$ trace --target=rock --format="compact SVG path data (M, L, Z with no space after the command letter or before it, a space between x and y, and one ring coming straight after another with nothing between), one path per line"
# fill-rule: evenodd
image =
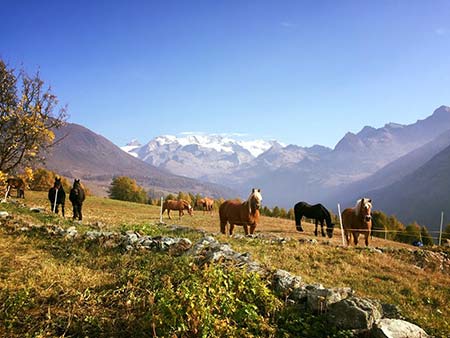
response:
M403 319L403 317L401 314L401 312L398 306L391 304L383 303L382 306L383 316L384 318L397 319Z
M70 227L66 230L65 238L66 237L67 238L72 239L76 238L78 236L78 232L74 226Z
M31 212L40 213L44 212L45 210L44 208L40 207L33 207L29 209Z
M353 294L353 290L350 288L330 288L332 289L324 288L322 285L316 286L311 285L306 287L307 293L307 306L310 311L314 313L321 313L326 312L330 305L338 302L342 300L347 298Z
M382 310L381 306L377 301L363 298L351 297L350 298L344 299L329 306L326 316L329 324L340 329L349 330L370 330L375 322L382 318Z
M9 213L5 211L0 211L0 218L6 219L9 215Z
M373 338L426 338L430 336L421 328L411 323L398 319L381 319L375 323L373 328L371 332Z
M288 296L293 290L301 287L302 281L301 276L296 276L284 270L279 269L275 272L273 276L273 281L272 283L274 291L284 296Z

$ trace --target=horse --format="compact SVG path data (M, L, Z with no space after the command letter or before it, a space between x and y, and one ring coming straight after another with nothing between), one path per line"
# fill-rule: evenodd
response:
M206 211L210 212L212 214L214 203L214 199L208 198L209 197L204 197L197 201L197 206L201 207L203 211L203 213L204 215Z
M63 187L61 182L61 178L56 177L55 179L54 186L48 190L48 198L50 202L50 206L52 211L58 214L58 208L60 204L61 206L62 212L62 216L65 217L65 197L66 195Z
M369 244L369 237L371 233L372 223L371 208L372 210L372 200L368 198L360 198L357 202L354 208L349 208L345 209L342 213L342 223L347 244L348 246L350 243L350 234L352 234L355 247L358 243L358 238L360 233L363 233L365 237L365 245L368 246Z
M82 205L85 199L85 193L81 185L80 180L81 179L75 179L69 195L69 200L71 201L73 208L73 218L74 220L78 218L81 222L82 218Z
M236 225L243 226L245 235L254 234L255 229L259 221L260 213L259 209L261 208L262 197L260 189L253 188L251 193L246 201L242 203L238 200L228 200L222 203L219 209L220 225L220 230L222 234L226 234L226 226L228 222L230 224L229 235L233 235L234 227ZM250 230L249 232L248 226L250 226Z
M7 179L6 184L7 182L7 192L6 197L10 197L11 189L16 189L17 191L17 197L20 198L25 198L24 194L25 188L25 183L23 179L19 177L12 177Z
M326 231L328 237L332 238L333 235L334 225L331 220L331 216L328 210L321 204L310 205L305 202L298 202L294 207L295 220L296 224L296 229L301 232L304 231L301 225L301 220L303 216L310 218L315 220L315 230L314 232L315 236L318 236L318 224L320 221L321 227L321 233L323 237L325 237L324 226L324 220L327 226Z
M162 215L167 209L168 218L171 219L170 214L170 210L178 210L179 212L179 220L184 214L184 210L187 210L189 215L193 216L193 209L191 205L186 201L181 199L182 200L170 200L164 201L163 206Z

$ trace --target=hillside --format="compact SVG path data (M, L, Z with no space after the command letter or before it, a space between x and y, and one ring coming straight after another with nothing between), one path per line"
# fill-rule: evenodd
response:
M371 196L376 203L376 208L384 211L385 213L397 215L399 219L406 223L416 221L422 225L426 225L429 230L434 231L439 231L441 211L444 211L444 226L450 222L450 197L449 193L450 189L450 146L448 146L419 168L399 181L388 186L377 190L367 192L367 196Z
M21 337L38 331L45 332L51 336L86 334L93 336L140 336L145 330L159 336L170 336L170 332L192 336L187 332L194 327L206 329L211 322L219 326L213 326L213 332L222 332L221 321L232 316L235 320L227 325L229 337L243 331L258 336L287 337L305 336L312 337L335 337L321 317L304 317L304 311L282 308L283 302L275 301L273 293L264 286L259 278L253 279L240 268L222 273L215 264L203 268L192 261L174 252L140 250L128 251L114 245L118 238L113 232L120 232L132 238L134 234L149 235L156 238L186 237L195 243L207 234L213 236L223 243L228 243L235 250L271 269L282 269L300 277L303 283L322 284L326 287L351 287L359 297L368 297L395 305L404 318L417 324L436 337L444 337L450 329L446 320L450 314L447 306L450 296L450 263L446 252L423 250L377 238L371 243L372 249L342 247L339 230L331 240L313 237L313 225L304 223L305 233L296 233L293 221L263 217L254 238L244 238L242 228L238 227L236 237L230 238L216 233L219 227L217 216L195 212L194 216L170 221L164 215L165 226L159 225L159 207L89 197L85 204L85 217L83 225L45 213L31 213L27 207L47 206L45 193L30 192L25 200L27 208L14 203L2 205L2 209L13 215L13 220L0 221L0 260L2 267L0 274L0 320L9 325L0 328L0 334L11 337ZM220 306L212 312L208 309L216 303L239 306L227 315L226 309ZM248 311L244 320L238 315L240 306ZM195 318L195 313L203 320L199 322L191 322L186 318ZM263 322L265 333L254 333L254 329L260 328ZM68 235L60 238L61 226ZM94 240L102 231L105 238ZM347 333L341 332L340 337L352 337ZM27 224L33 224L34 230L27 230ZM71 238L74 229L80 237ZM234 289L235 284L247 287ZM224 304L222 297L230 297Z
M105 195L113 177L121 175L131 177L144 187L167 192L185 191L207 195L228 197L237 195L229 189L222 186L200 182L191 178L175 175L144 162L126 153L105 138L80 125L69 123L66 126L55 131L56 139L63 138L52 149L48 155L45 163L46 167L60 174L70 178L80 178L87 183L94 192L101 195Z

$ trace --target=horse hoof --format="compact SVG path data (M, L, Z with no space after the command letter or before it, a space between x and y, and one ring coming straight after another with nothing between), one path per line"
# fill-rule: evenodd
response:
M302 232L304 231L302 227L301 226L297 226L296 229L297 231Z

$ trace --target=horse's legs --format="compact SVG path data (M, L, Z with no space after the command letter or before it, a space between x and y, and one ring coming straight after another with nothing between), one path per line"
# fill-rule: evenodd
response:
M231 237L233 234L235 225L232 223L230 223L229 234Z
M220 220L220 230L222 234L226 234L226 228L227 220Z
M346 230L344 230L344 233L346 241L347 246L351 245L350 244L351 236L350 231Z
M167 209L168 218L171 219L170 214L170 209Z
M315 219L315 231L314 232L315 236L318 236L318 219Z
M62 212L62 216L64 219L65 215L65 204L63 203L61 204Z
M325 237L326 235L324 229L324 221L322 218L321 223L321 231L322 237Z
M250 226L250 234L254 234L255 228L256 228L256 224L254 224Z
M82 203L80 203L78 207L78 213L79 219L81 222L82 218Z
M76 203L74 203L73 206L73 219L74 221L77 217L78 216L77 207Z
M369 244L369 235L370 231L368 230L365 234L365 245L368 246Z
M355 246L357 246L358 242L359 234L359 232L355 231L353 233L353 237Z
M248 225L247 224L243 224L244 231L246 236L249 234L248 227Z

